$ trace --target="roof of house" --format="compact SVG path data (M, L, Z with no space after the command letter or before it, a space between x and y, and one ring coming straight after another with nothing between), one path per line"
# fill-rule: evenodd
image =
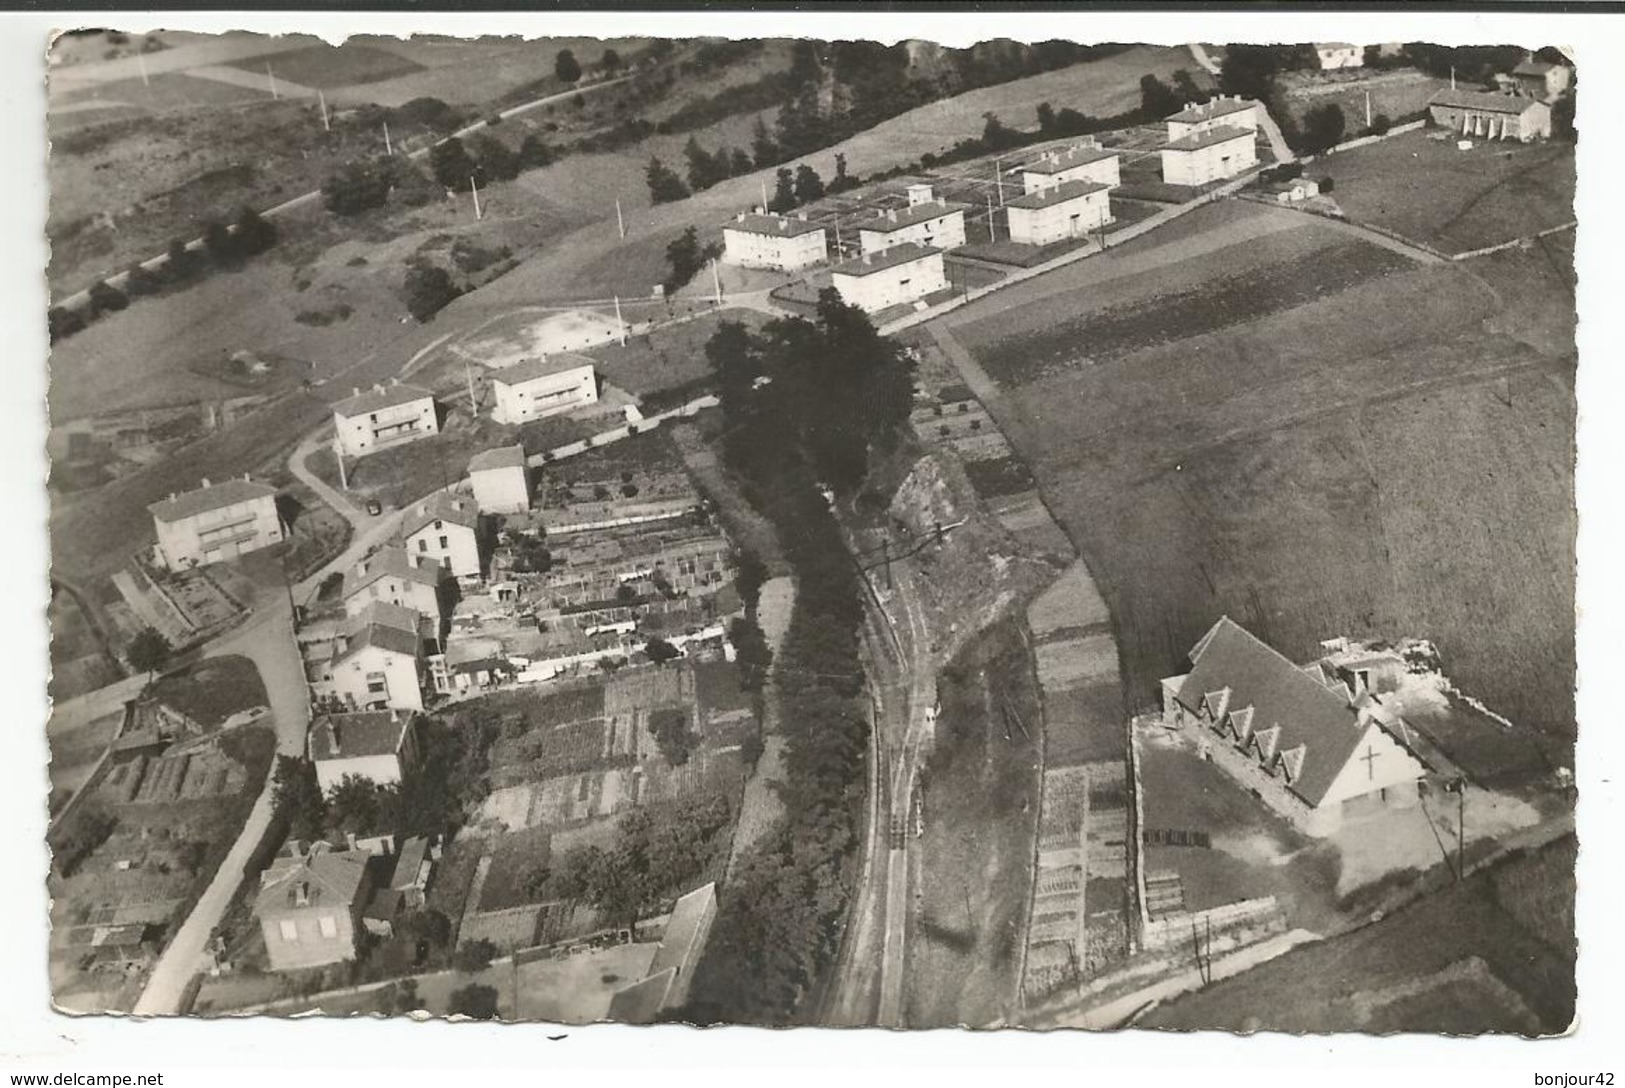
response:
M1313 807L1319 804L1366 731L1342 687L1330 687L1225 616L1216 622L1191 651L1192 670L1181 684L1176 699L1189 710L1198 711L1205 696L1228 693L1227 708L1232 714L1251 708L1253 732L1280 727L1275 750L1281 754L1303 746L1303 759L1288 788Z
M344 595L346 599L382 578L393 576L418 582L425 585L438 586L442 572L437 560L428 557L422 565L414 563L406 551L399 547L387 547L358 562L345 576Z
M405 840L399 852L390 882L390 887L398 891L415 885L419 877L423 865L428 856L429 840L422 836L414 836Z
M628 1024L652 1024L666 1006L667 1001L676 979L676 969L665 968L619 990L612 995L606 1017L610 1021Z
M472 530L477 529L479 516L477 507L472 497L439 492L415 503L406 510L400 529L402 538L406 539L437 521L452 523Z
M1236 113L1253 110L1257 104L1252 100L1235 97L1222 97L1202 103L1194 104L1168 117L1167 121L1177 123L1195 123Z
M596 362L588 356L570 352L561 352L524 359L516 364L493 371L489 375L491 380L511 387L518 384L576 370L585 367L592 368Z
M698 954L716 910L716 889L714 881L693 890L679 898L671 914L649 972L652 976L668 968L689 969Z
M1357 48L1353 43L1343 42L1318 42L1313 45L1318 50L1339 50Z
M891 233L914 225L954 214L962 214L971 205L940 200L933 200L886 212L878 217L862 221L859 225L859 232Z
M369 648L377 648L416 658L421 644L415 625L410 630L388 622L371 621L358 617L360 621L351 629L344 651L335 657L335 663L345 660ZM375 604L387 604L387 602L375 602Z
M1007 202L1007 206L1030 210L1037 210L1084 198L1096 192L1109 190L1110 186L1085 180L1075 180L1066 182L1015 198Z
M278 490L268 485L239 477L212 484L205 480L200 488L149 505L148 509L156 519L165 522L174 522L239 503L276 496Z
M404 905L401 891L393 888L380 888L374 892L363 912L363 918L392 923L401 911Z
M471 458L468 468L469 473L481 471L508 468L524 468L526 461L523 445L517 443L511 446L497 447L482 451Z
M862 277L890 268L939 255L944 251L939 248L906 241L877 254L869 254L832 266L832 274L853 277Z
M357 851L331 851L319 847L302 857L278 857L262 875L261 886L255 902L255 913L263 917L337 905L353 908L364 882L368 855Z
M388 386L380 386L358 394L332 405L336 415L348 418L364 415L387 408L415 402L426 398L433 399L433 395L429 390L413 385L402 383Z
M369 603L366 608L350 619L343 633L350 634L365 626L383 626L416 635L420 631L421 617L416 610L384 600L377 600Z
M1098 161L1118 157L1120 153L1116 150L1093 146L1084 145L1067 149L1052 156L1047 155L1022 167L1023 173L1054 174Z
M1521 114L1534 107L1550 108L1537 99L1520 97L1514 95L1479 91L1455 90L1442 90L1430 100L1429 105L1475 110L1492 113Z
M1538 60L1530 59L1519 64L1512 71L1513 76L1533 76L1542 77L1560 65Z
M398 751L412 719L410 714L394 710L383 710L319 715L310 728L309 745L311 760L318 761L393 754Z
M726 224L723 229L741 232L777 237L796 237L816 231L823 232L824 227L799 218L751 213L744 215Z
M1184 136L1163 145L1163 150L1172 150L1180 152L1193 152L1207 147L1237 140L1254 138L1254 133L1249 130L1227 125L1221 125L1205 131Z

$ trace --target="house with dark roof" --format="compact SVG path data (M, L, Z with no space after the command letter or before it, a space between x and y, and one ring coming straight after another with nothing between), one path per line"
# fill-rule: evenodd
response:
M1548 102L1568 92L1572 77L1572 70L1566 65L1529 58L1515 67L1509 75L1516 94Z
M353 396L333 405L336 445L341 456L357 457L439 433L438 411L433 394L427 389L403 383L380 385L366 391L356 389Z
M320 842L308 852L295 845L289 855L278 857L261 875L261 886L255 900L254 912L260 923L272 970L281 971L313 968L355 959L357 948L356 938L363 906L370 900L372 888L367 853L331 850Z
M827 235L825 227L808 222L805 211L793 216L773 215L757 213L741 213L723 228L724 249L722 261L736 266L781 271L795 271L821 263L827 254Z
M417 719L413 713L391 710L325 714L318 716L311 725L308 736L308 755L315 768L320 787L325 794L347 776L365 778L379 785L397 783L418 764Z
M1416 803L1418 783L1430 770L1408 743L1402 720L1376 707L1363 688L1358 696L1334 670L1330 675L1318 662L1305 668L1297 665L1227 617L1220 618L1190 652L1191 672L1161 681L1165 724L1195 731L1200 752L1309 835L1335 833L1347 813Z
M433 632L424 632L425 620L415 610L380 600L371 602L332 637L309 643L304 647L306 675L316 706L349 710L423 710L425 692L432 689L426 658L433 647Z
M1031 194L1071 182L1090 182L1110 188L1120 185L1120 152L1100 146L1095 139L1091 138L1081 143L1064 149L1052 149L1044 152L1035 160L1021 167L1024 194Z
M1529 141L1548 138L1551 134L1551 106L1537 98L1488 92L1450 89L1441 91L1430 100L1428 108L1432 123L1470 138Z
M903 242L888 249L876 252L865 251L860 257L832 266L831 282L843 301L871 313L896 305L911 303L949 287L942 249L909 242Z
M862 253L866 256L876 255L903 244L950 250L966 244L965 213L971 206L938 198L929 184L914 184L907 187L907 207L880 210L876 217L861 222L858 227Z
M1166 118L1167 141L1175 142L1191 136L1196 136L1217 128L1240 129L1255 133L1259 125L1258 115L1259 105L1256 101L1238 96L1221 95L1208 101L1193 104Z
M1255 129L1223 124L1193 130L1164 144L1160 150L1163 182L1170 184L1198 187L1236 176L1258 164Z
M1359 68L1364 66L1364 49L1359 45L1343 42L1316 42L1314 48L1320 69L1324 71L1351 68Z
M408 554L416 562L432 558L459 579L478 581L482 575L483 563L478 508L474 499L466 494L438 492L411 505L404 514L400 529L401 537Z
M688 1001L695 966L705 947L717 909L715 882L699 887L679 898L670 915L657 949L644 978L618 991L611 1000L607 1019L621 1023L645 1024L654 1022L664 1010L683 1006Z
M402 547L386 547L360 560L344 574L343 599L346 614L357 616L375 602L381 601L415 610L438 625L443 618L446 592L443 583L447 572L435 558L427 556L418 561Z
M1010 241L1038 246L1086 236L1112 222L1108 186L1089 180L1073 180L1030 191L1006 203Z
M595 404L599 400L595 363L590 357L569 351L532 357L491 372L489 376L494 396L492 419L499 423L514 425Z
M156 561L169 570L181 570L229 559L281 542L286 535L276 507L277 489L244 477L213 484L205 477L200 487L150 505L157 539Z

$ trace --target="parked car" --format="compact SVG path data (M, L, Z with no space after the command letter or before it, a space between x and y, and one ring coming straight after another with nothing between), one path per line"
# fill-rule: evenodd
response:
M369 499L366 503L366 512L371 516L379 516L382 512L382 506L378 499Z

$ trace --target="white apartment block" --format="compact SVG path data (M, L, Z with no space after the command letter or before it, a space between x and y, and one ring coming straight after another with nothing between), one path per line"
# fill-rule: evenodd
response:
M1192 105L1166 119L1168 141L1172 142L1220 128L1241 129L1255 133L1259 127L1258 102L1236 96L1220 96L1206 102Z
M438 433L439 425L436 405L432 392L406 383L379 387L365 392L357 390L355 395L333 406L336 440L342 456L358 457Z
M513 425L597 403L598 393L593 359L570 352L528 359L512 366L491 372L490 379L495 397L492 417L496 422Z
M1121 185L1119 152L1100 147L1096 141L1089 141L1066 149L1049 151L1021 168L1024 193L1028 195L1070 182L1085 181L1111 188Z
M1108 187L1102 184L1078 179L1036 191L1010 201L1006 206L1010 239L1016 242L1040 246L1086 235L1112 222Z
M832 270L832 284L845 302L871 313L893 306L912 302L948 287L942 249L905 242L879 253L865 252L861 257L835 266Z
M414 563L420 563L426 558L433 559L460 579L479 579L482 571L478 526L478 511L474 499L463 495L437 493L412 505L405 513L401 528L401 534L407 553Z
M1219 126L1171 141L1161 149L1162 176L1165 183L1189 186L1200 186L1232 177L1257 165L1256 135L1253 130Z
M909 243L948 251L966 244L965 213L969 206L937 199L930 184L910 185L907 190L909 203L907 208L883 210L876 218L864 221L858 228L863 255L878 254L899 245Z
M827 237L825 228L808 223L803 212L795 218L778 215L742 213L723 228L724 251L723 262L741 267L785 271L795 271L821 263L827 256Z
M516 444L482 451L470 460L468 471L476 504L480 512L501 514L520 513L530 510L531 498L527 463L522 445Z
M1333 42L1322 42L1314 45L1319 66L1322 70L1331 70L1364 67L1364 51L1362 47L1351 43Z
M182 570L236 557L281 542L286 535L275 505L277 490L267 485L254 482L245 477L212 484L205 478L200 488L150 505L157 537L157 559L169 570Z

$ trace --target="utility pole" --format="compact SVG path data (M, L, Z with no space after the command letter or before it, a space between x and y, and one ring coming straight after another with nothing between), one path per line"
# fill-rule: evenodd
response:
M467 385L467 389L470 400L470 405L471 415L477 415L478 407L471 370L471 365L465 358L465 378Z
M616 198L615 202L618 232L621 239L625 239L626 233L620 198Z
M716 304L720 308L723 302L723 294L721 288L716 258L712 258L711 263L711 269L713 280Z
M765 179L759 180L761 200L761 210L765 215L768 210L768 202L765 184Z
M1367 130L1372 126L1372 111L1370 90L1366 90L1364 95L1365 101L1365 112L1366 124Z
M617 327L619 331L619 342L621 346L625 346L627 340L626 327L622 315L618 294L614 298Z
M333 444L333 448L339 471L342 490L348 491L347 476L342 448L336 435Z
M1456 91L1456 72L1455 67L1453 64L1450 69L1451 90Z
M386 146L386 155L393 156L393 151L389 128L387 120L383 122L383 133Z
M138 51L136 55L142 81L144 86L150 86L150 82L147 67L145 61L144 52Z
M1003 186L1003 177L1001 159L995 158L995 179L999 203L1000 208L1005 205L1005 200Z
M472 196L477 221L482 220L483 215L479 200L475 176L470 175L470 183Z
M987 215L990 240L990 242L997 242L994 215L993 200L991 192L987 196Z
M1458 795L1458 840L1457 863L1457 878L1458 882L1465 880L1465 863L1464 858L1466 834L1465 819L1465 778L1458 778L1456 782L1456 788Z
M278 92L273 70L268 62L266 68L268 79L270 92L274 100L279 100L280 96Z
M325 102L325 93L318 87L319 104L324 131L331 132L330 117Z

